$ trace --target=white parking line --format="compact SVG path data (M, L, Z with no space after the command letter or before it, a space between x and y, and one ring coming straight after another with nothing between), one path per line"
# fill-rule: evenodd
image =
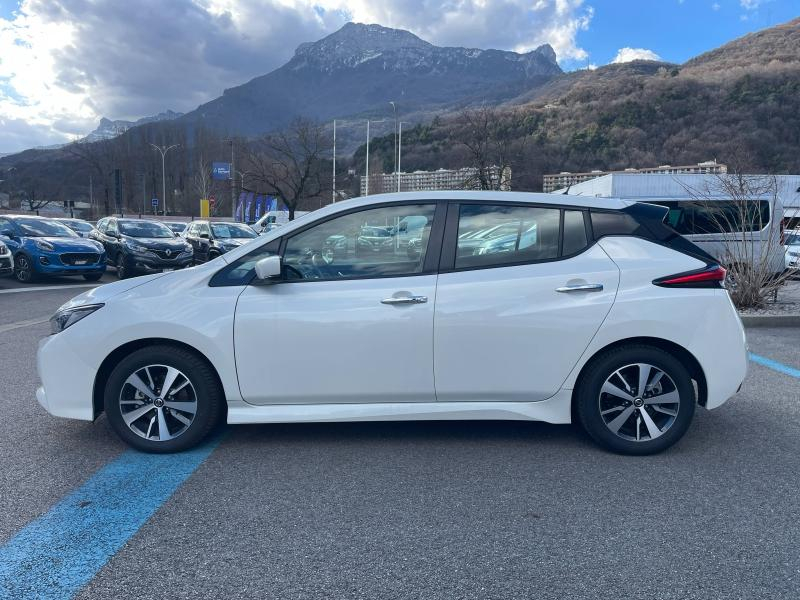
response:
M73 285L50 286L29 287L0 290L0 294L7 294L27 292L46 291L69 289L90 288L98 287L101 284L71 284Z
M50 319L45 318L43 319L35 319L17 322L4 325L0 325L0 333L2 333L16 329L39 324L45 323Z

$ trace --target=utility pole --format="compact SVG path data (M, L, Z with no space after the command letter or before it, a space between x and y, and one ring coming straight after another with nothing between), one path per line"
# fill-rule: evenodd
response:
M235 172L235 162L234 143L234 139L232 138L230 139L231 151L231 195L232 209L231 217L235 222L236 210L236 197ZM241 185L244 187L244 184Z
M332 177L332 203L336 203L336 118L333 121L333 156L332 160L333 164Z
M93 191L93 185L92 176L90 173L89 178L89 191L90 207L90 211L93 217L94 217L98 216L94 214Z
M181 144L175 144L168 147L159 146L151 143L150 145L154 148L159 151L162 157L162 187L163 215L167 216L166 188L165 171L165 157L169 150L173 149L179 146Z
M370 131L370 121L368 118L367 122L367 126L366 151L366 176L365 191L365 195L369 196L369 153Z
M401 155L402 133L402 120L399 124L398 133L399 131L397 150L397 192L401 192L401 177L400 173L401 165Z
M398 171L398 125L396 104L393 100L390 103L393 109L394 121L393 141L394 161L394 172L399 174Z
M140 215L145 213L146 207L146 173L142 172L142 188L143 193L142 206L142 210L140 214Z

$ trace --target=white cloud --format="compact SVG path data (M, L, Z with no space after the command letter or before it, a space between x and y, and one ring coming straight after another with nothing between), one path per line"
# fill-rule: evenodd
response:
M762 0L740 0L740 5L743 9L748 10L757 10L760 5Z
M187 111L233 87L272 70L289 60L298 44L324 37L350 20L407 29L435 44L528 51L543 43L551 43L561 61L586 60L587 54L577 43L577 33L588 28L594 11L580 0L414 0L395 3L366 0L168 0L23 0L16 14L6 20L0 18L0 153L33 145L60 142L90 131L101 117L132 119L169 109ZM12 136L10 122L16 125Z
M617 54L611 62L614 63L624 63L636 60L652 60L656 61L661 60L660 56L651 50L642 48L635 48L625 47L618 50Z
M717 11L719 11L721 7L721 6L718 2L714 2L711 6L712 10Z

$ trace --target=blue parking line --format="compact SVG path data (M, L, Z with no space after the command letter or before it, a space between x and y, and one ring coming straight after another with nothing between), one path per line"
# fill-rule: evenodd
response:
M0 598L58 600L71 598L87 583L201 464L220 442L219 438L191 451L169 455L145 454L130 450L102 468L80 487L65 497L44 514L27 525L0 548Z
M796 378L800 378L800 370L765 357L751 353L750 352L749 357L751 361L779 372Z

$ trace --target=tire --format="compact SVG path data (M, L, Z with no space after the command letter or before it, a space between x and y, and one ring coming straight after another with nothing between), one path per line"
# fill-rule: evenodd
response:
M84 274L83 277L86 281L94 282L98 281L102 278L103 274L104 273L98 273L96 274Z
M575 411L578 421L589 436L600 445L616 453L631 455L644 455L658 453L670 447L683 437L690 425L695 411L696 399L694 387L688 370L680 361L666 351L648 345L632 345L611 350L593 359L581 376L576 390ZM647 381L646 392L642 395L639 389L642 372Z
M20 283L33 283L38 279L38 275L34 269L30 258L27 255L19 253L15 258L14 263L14 276Z
M116 271L118 279L122 280L128 278L130 275L127 268L125 266L125 260L123 254L119 253L115 261Z
M208 436L224 415L225 400L222 389L212 368L198 355L185 349L167 345L156 345L137 350L119 362L106 383L104 394L104 407L111 426L126 443L139 450L152 453L167 453L183 451L195 446ZM174 395L161 399L159 387L165 384L171 369L180 373L173 378ZM138 387L129 382L134 375L138 375Z

